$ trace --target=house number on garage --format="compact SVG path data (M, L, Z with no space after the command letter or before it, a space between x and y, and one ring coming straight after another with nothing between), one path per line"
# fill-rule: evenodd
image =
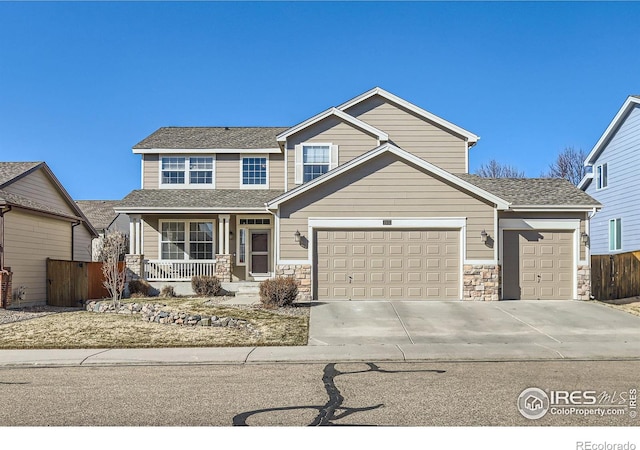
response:
M390 219L383 219L383 225L392 225L392 220Z

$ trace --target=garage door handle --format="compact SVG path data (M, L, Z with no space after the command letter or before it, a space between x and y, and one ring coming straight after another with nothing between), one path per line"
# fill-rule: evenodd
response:
M350 285L352 282L352 278L353 280L352 276L348 276L349 282Z
M539 273L537 276L537 281L539 284L541 280L541 276Z

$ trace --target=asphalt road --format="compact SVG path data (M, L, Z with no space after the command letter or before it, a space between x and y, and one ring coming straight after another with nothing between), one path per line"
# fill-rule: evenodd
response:
M628 392L640 388L640 361L602 361L596 362L558 361L554 362L409 363L267 364L224 365L82 367L52 368L0 368L0 424L11 426L263 426L352 425L430 426L638 426L640 419L629 417ZM618 394L605 402L612 405L627 396L624 415L609 416L548 414L534 421L522 417L516 406L519 394L528 387L537 387L546 391L567 391L586 390Z

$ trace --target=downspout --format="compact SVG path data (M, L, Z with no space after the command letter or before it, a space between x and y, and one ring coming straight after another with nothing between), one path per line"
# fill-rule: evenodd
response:
M72 223L71 230L71 256L70 260L73 261L74 259L75 239L75 234L74 230L76 226L82 224L82 221L79 221L75 223Z
M0 271L4 270L4 237L5 233L4 232L5 228L4 223L4 215L12 210L12 206L9 204L8 209L4 210L5 209L0 209Z

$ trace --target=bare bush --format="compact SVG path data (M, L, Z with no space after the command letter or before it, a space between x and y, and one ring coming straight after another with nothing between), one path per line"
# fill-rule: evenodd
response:
M125 288L126 268L120 262L127 249L128 243L127 237L121 232L117 231L113 231L106 234L102 241L102 247L100 253L100 258L102 262L103 284L108 291L114 304L118 306Z
M221 282L217 277L213 276L193 276L191 282L193 291L200 296L210 297L215 296L220 294L221 290Z
M297 297L298 293L298 282L292 277L280 277L266 280L260 283L260 299L263 305L269 307L279 307L293 304Z

